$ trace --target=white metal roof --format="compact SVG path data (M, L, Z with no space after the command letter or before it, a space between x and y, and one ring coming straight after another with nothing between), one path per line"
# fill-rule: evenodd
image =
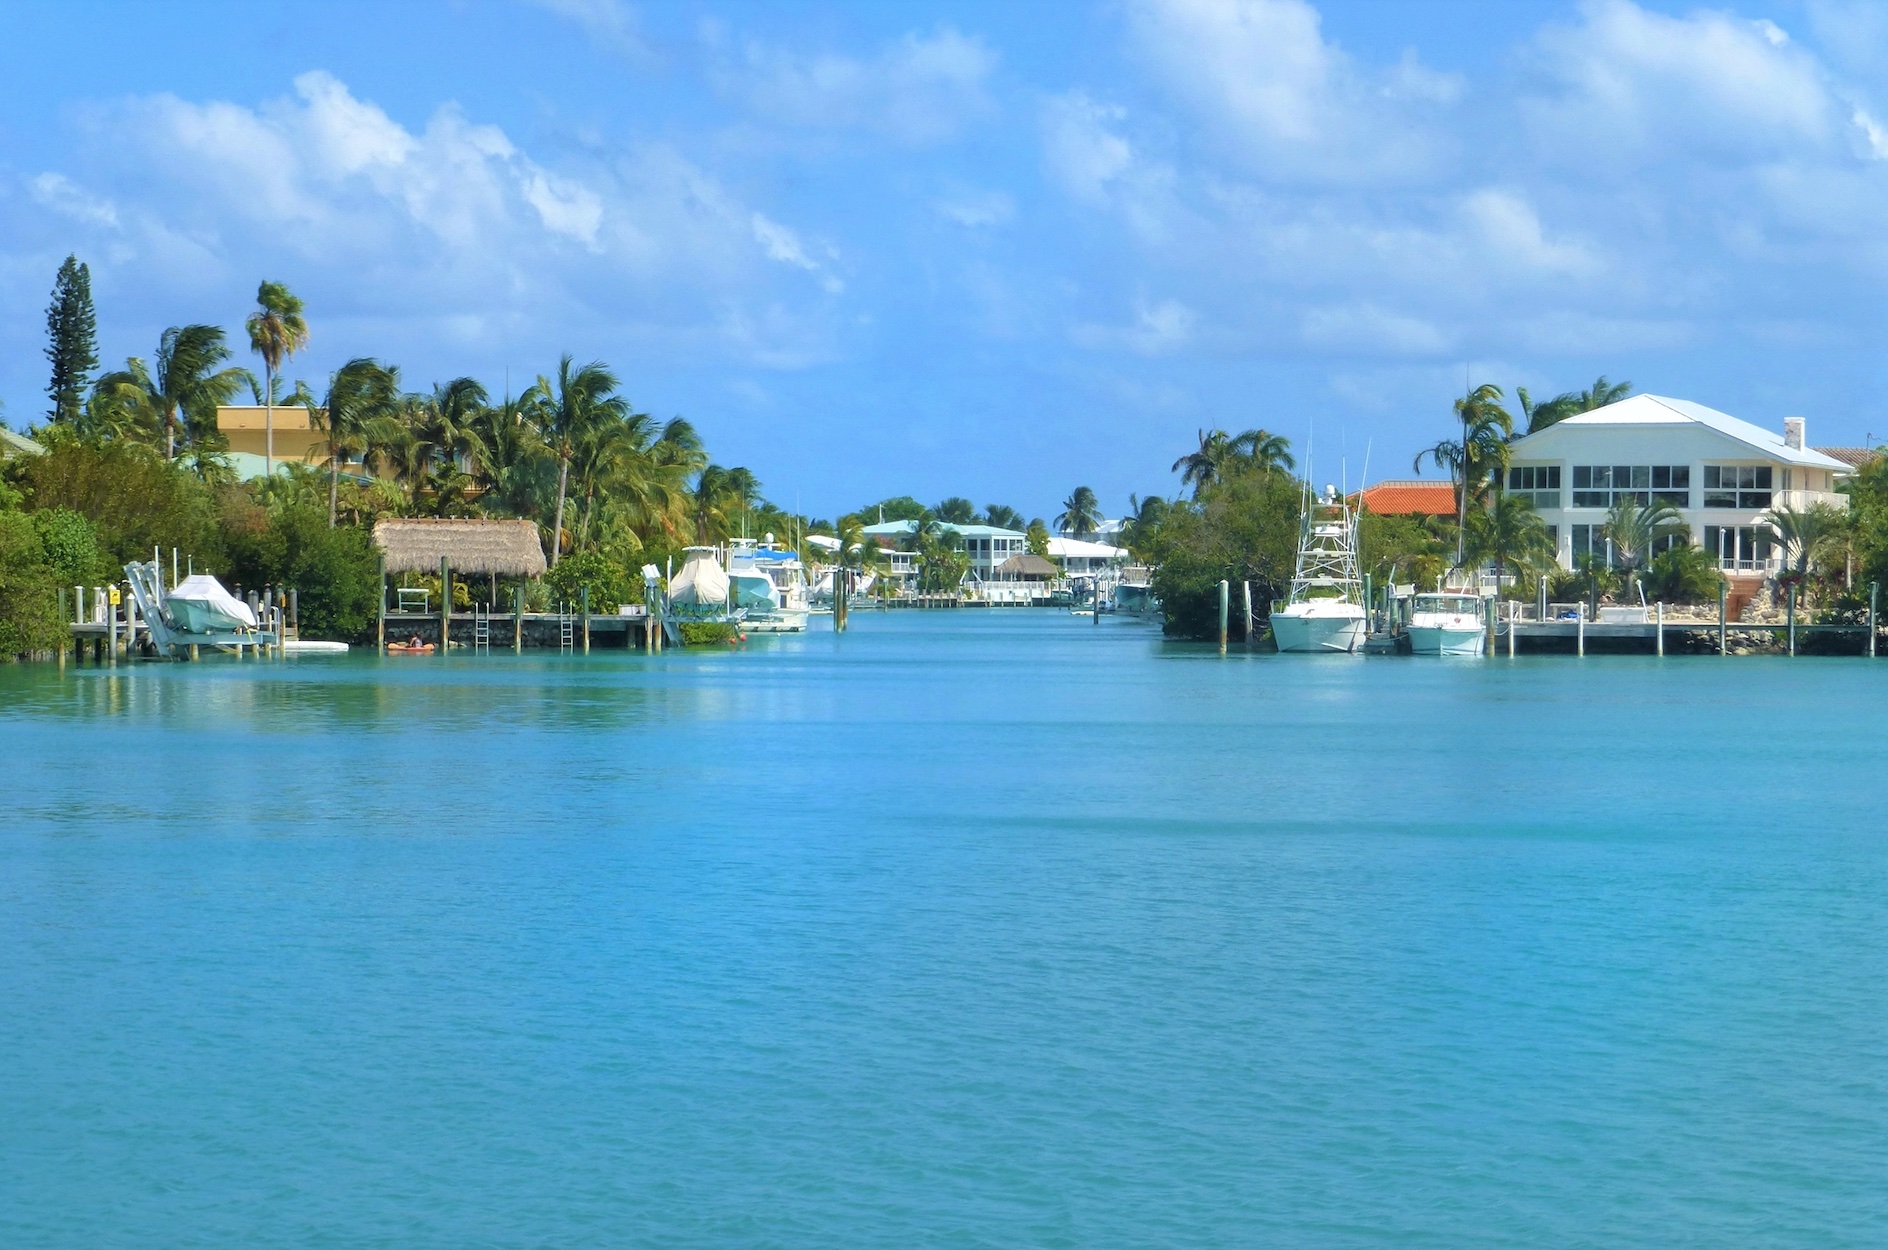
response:
M1789 464L1851 472L1852 466L1805 446L1799 449L1786 446L1782 435L1692 401L1640 394L1601 408L1569 417L1546 429L1519 439L1514 446L1519 458L1526 458L1526 444L1553 436L1557 430L1587 427L1622 425L1701 425L1753 448L1766 458Z
M1057 558L1124 559L1130 555L1126 549L1105 544L1063 537L1049 537L1048 542L1048 555Z

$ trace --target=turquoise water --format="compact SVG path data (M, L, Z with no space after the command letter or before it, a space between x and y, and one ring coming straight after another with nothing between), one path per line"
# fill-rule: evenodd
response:
M1880 1246L1888 1243L1888 857L1879 811L1888 741L1888 667L1855 660L1552 658L1471 662L1242 656L1162 644L1143 627L1035 612L858 614L850 634L761 641L738 653L0 669L0 1245L30 1247L1346 1246Z

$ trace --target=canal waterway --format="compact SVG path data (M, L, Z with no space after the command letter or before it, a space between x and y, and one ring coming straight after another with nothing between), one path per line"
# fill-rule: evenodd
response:
M736 652L0 668L0 1244L27 1247L1165 1247L1880 1246L1888 1243L1888 664L1852 659L1532 658L1467 661L1257 656L1165 644L1146 626L1032 611L856 614L849 634L758 640Z

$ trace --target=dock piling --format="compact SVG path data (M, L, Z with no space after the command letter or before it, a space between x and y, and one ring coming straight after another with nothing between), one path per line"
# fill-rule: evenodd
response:
M591 634L590 627L590 602L589 589L587 585L580 587L580 608L582 628L582 653L588 655L590 651Z
M1796 610L1797 588L1794 583L1789 587L1787 602L1787 653L1789 657L1794 658L1796 654Z
M522 654L523 619L525 606L526 579L520 576L514 588L514 653Z
M1665 654L1664 633L1664 608L1663 601L1659 600L1656 605L1655 646L1655 654L1661 657Z
M1218 594L1219 650L1222 655L1226 653L1228 644L1229 606L1229 582L1223 578L1219 583Z
M1243 603L1245 623L1245 641L1249 645L1253 642L1254 626L1251 581L1245 579L1242 583L1243 591Z
M378 558L379 572L379 595L377 617L377 652L384 654L386 646L386 606L387 578L386 559L384 552Z
M1577 615L1576 636L1576 652L1577 656L1583 657L1585 653L1584 648L1585 637L1586 617L1585 605L1581 605Z
M437 654L443 657L448 652L450 644L450 625L453 602L451 578L448 557L442 556L440 562L441 606L440 626L441 630L440 641Z
M1719 656L1727 656L1727 611L1728 583L1720 578L1718 637Z

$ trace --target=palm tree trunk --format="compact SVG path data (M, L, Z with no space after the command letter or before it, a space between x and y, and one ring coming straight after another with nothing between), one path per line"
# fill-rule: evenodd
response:
M550 567L555 567L558 561L561 545L562 520L564 515L569 471L569 455L561 455L558 491L552 539L552 549L550 559Z
M265 368L266 387L265 394L265 480L272 478L273 470L273 366Z
M329 520L330 528L335 528L337 524L338 502L339 450L331 445L331 478L329 504Z

